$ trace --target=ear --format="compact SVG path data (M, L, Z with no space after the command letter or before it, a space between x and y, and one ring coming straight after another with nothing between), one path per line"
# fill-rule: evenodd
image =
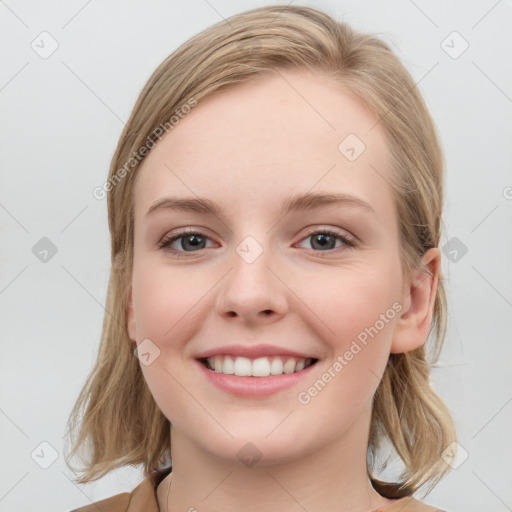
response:
M128 333L130 338L134 343L136 340L136 324L134 311L133 306L133 295L132 290L130 287L129 299L129 303L127 315L127 325Z
M391 347L390 353L401 353L411 351L422 346L426 342L430 328L441 265L441 254L438 248L430 248L422 258L422 267L414 270L405 285L401 302L403 306L402 313L397 322Z

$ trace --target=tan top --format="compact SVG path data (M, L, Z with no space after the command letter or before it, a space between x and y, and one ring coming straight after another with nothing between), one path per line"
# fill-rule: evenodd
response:
M71 512L159 512L157 497L156 493L158 485L170 472L170 468L160 472L156 471L147 476L131 493L125 492L91 504L80 508L71 510ZM375 510L374 512L446 512L440 509L424 504L413 497L405 497L396 500L389 504Z

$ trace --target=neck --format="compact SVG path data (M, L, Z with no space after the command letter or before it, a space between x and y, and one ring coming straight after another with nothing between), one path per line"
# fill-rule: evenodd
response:
M182 432L171 429L172 462L173 470L165 485L160 485L158 495L160 510L166 512L177 510L228 512L242 510L249 512L265 510L278 510L285 512L304 510L311 512L337 511L342 512L367 512L387 504L390 500L379 495L373 488L367 474L366 459L366 444L368 437L369 417L355 422L349 431L312 453L288 462L248 467L206 452L195 444ZM172 479L172 487L168 487Z

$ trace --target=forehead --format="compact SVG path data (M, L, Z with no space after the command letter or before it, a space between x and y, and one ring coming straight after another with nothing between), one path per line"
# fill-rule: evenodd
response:
M387 177L389 173L389 151L384 133L378 118L359 99L325 76L302 70L280 70L274 73L217 92L200 101L150 152L139 169L134 193L136 217L142 217L153 202L166 195L207 197L222 204L230 204L239 211L248 204L267 210L270 204L280 203L283 197L299 193L335 191L357 195L371 204L379 215L387 216L393 221L394 201Z

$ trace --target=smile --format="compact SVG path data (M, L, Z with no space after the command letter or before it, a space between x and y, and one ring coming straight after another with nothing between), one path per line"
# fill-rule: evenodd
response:
M319 359L276 355L253 358L231 355L214 355L214 356L199 358L195 361L201 374L205 377L207 382L219 390L234 396L258 399L262 399L296 386L310 375L317 365Z
M204 358L201 360L209 370L226 375L233 375L243 377L265 377L296 373L301 371L315 363L318 360L310 358L299 358L287 356L283 356L261 357L253 359L241 356L237 357L228 355L218 355L213 357Z

